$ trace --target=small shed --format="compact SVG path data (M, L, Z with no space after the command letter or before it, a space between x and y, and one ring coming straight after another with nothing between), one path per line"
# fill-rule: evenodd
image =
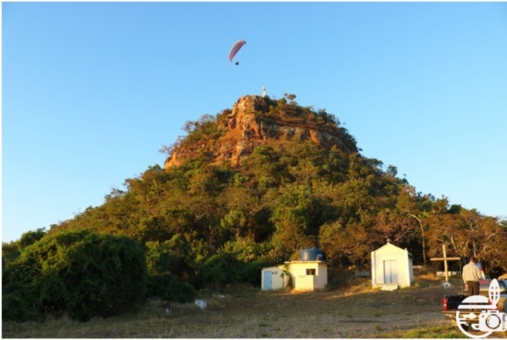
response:
M294 290L305 291L312 291L316 289L324 289L328 282L327 271L327 262L324 261L322 251L317 248L311 248L305 249L303 248L300 253L300 261L287 261L284 265L280 265L263 269L261 275L261 290L278 289L287 287L289 283L289 277L285 274L289 274Z
M270 267L262 269L261 289L263 290L280 289L286 287L285 280L285 275L283 275L283 266L273 266L275 267Z
M312 261L297 261L285 262L288 266L291 274L294 290L303 291L312 291L316 289L324 289L328 282L327 269L327 262L320 260L316 260Z
M385 245L376 250L371 252L372 287L384 286L405 287L409 287L413 279L413 263L412 256L407 249L402 249L392 244L388 241Z

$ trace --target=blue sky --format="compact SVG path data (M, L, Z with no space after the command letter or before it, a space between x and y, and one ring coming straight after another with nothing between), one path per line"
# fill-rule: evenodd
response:
M335 115L356 139L364 155L397 167L399 177L404 177L422 193L448 197L451 203L473 208L486 215L507 217L507 3L486 3L289 3L205 3L99 3L40 3L2 2L2 241L18 240L22 233L70 219L90 206L100 206L113 187L122 189L125 179L138 176L150 166L164 163L165 155L159 152L162 146L171 144L184 133L181 129L185 122L229 108L243 95L261 94L263 85L271 97L282 98L284 93L295 93L298 104L324 108ZM227 57L230 47L238 38L248 42L238 53L239 67L229 62Z

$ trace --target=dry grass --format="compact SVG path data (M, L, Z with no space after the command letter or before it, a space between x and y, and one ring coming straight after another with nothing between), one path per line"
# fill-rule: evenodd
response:
M208 301L208 309L202 310L194 305L174 305L170 314L165 313L161 301L151 301L140 313L105 319L94 319L86 323L75 322L66 317L55 319L50 319L44 323L27 322L18 324L9 322L3 323L2 334L4 338L203 338L354 338L401 337L434 337L442 332L451 332L455 330L450 322L444 319L440 312L441 295L457 293L458 288L443 289L441 280L417 278L412 287L392 292L381 291L371 288L370 280L362 278L349 280L347 286L309 293L278 291L263 292L246 286L230 287L219 294L226 296L221 297L216 293L203 294ZM436 326L437 332L431 332Z

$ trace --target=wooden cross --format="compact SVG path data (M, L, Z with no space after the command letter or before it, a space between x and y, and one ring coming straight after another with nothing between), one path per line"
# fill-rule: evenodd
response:
M445 279L447 283L448 281L448 266L447 261L458 261L462 259L459 257L447 257L446 254L446 249L445 244L442 245L443 249L443 258L432 258L429 260L434 261L444 261Z

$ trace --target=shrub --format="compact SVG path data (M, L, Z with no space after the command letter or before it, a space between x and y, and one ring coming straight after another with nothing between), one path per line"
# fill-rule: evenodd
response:
M38 303L38 298L37 293L28 280L22 280L23 271L19 264L7 263L9 264L4 264L2 281L2 321L12 321L23 322L32 320L41 321L44 315L40 312L40 306Z
M191 302L196 297L196 293L193 287L189 284L181 280L177 277L169 273L159 274L151 275L149 279L149 297L158 297L165 301L181 303Z
M186 237L180 234L176 234L171 239L161 243L159 242L147 242L146 245L147 249L146 256L147 267L150 275L169 273L175 276L183 278L187 280L194 276L193 262L191 245L188 241Z
M197 287L217 289L225 287L228 284L247 283L260 288L261 273L262 269L272 263L261 257L244 262L240 260L245 253L238 251L228 252L222 251L214 255L199 268L196 285Z
M203 288L207 288L218 289L224 287L226 284L240 282L239 273L239 266L242 264L230 253L221 253L214 255L210 258L200 267L196 280L196 286Z
M60 315L67 312L72 319L86 321L93 317L107 317L138 309L143 301L147 280L147 272L144 252L141 245L128 237L84 232L63 232L47 236L27 247L22 249L19 258L4 270L3 298L8 302L4 307L3 320L23 321L29 319L40 319L45 312ZM25 302L18 307L14 307L21 298ZM14 308L13 312L6 313L5 307Z
M22 235L19 241L19 245L22 249L23 248L32 244L33 244L43 238L46 234L46 232L44 228L40 228L33 231L29 231L27 232Z

